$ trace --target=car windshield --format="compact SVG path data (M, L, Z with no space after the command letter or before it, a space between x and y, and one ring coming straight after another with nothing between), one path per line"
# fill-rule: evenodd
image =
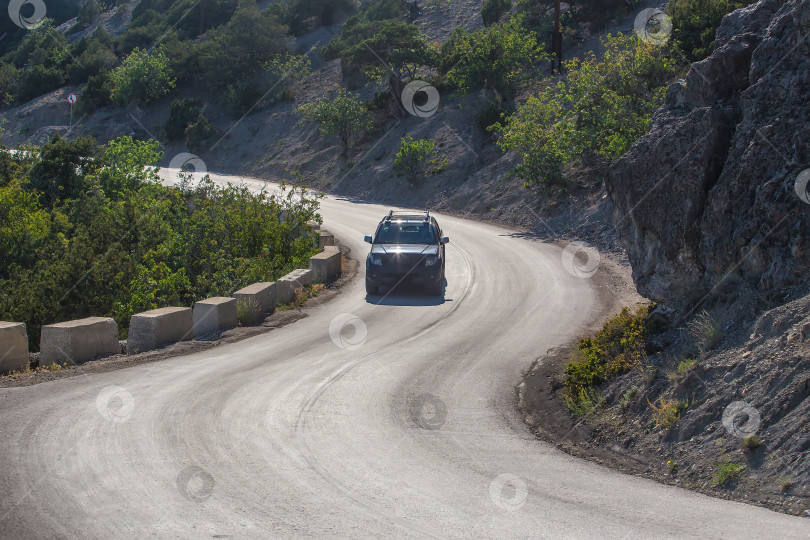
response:
M437 237L434 229L431 224L427 223L389 222L384 222L378 230L375 243L382 244L429 244L436 243Z

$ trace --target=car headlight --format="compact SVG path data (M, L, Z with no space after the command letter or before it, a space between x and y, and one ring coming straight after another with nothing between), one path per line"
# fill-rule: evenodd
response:
M372 265L381 266L382 264L382 260L380 256L375 256L373 255L369 257L369 260Z
M439 263L441 259L439 256L430 256L425 259L425 266L433 266Z

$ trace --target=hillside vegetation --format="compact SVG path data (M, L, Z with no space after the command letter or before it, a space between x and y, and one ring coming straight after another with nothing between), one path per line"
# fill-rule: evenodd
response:
M4 254L0 272L0 320L26 321L32 350L38 348L40 328L43 324L89 316L113 316L125 336L131 314L159 307L187 304L209 296L227 295L250 283L273 280L296 268L304 266L316 250L307 222L317 218L318 198L297 187L278 194L252 194L244 187L217 187L208 179L192 187L187 181L175 189L159 185L152 165L161 158L157 143L118 139L99 147L89 137L68 141L57 137L27 154L0 153L0 251Z
M407 4L400 0L340 1L309 0L273 1L262 11L254 0L208 0L203 7L193 0L142 0L135 2L100 3L93 0L51 12L41 25L27 32L14 27L0 62L0 102L17 105L67 84L82 85L78 114L86 114L100 107L143 106L165 97L182 100L172 106L156 136L163 141L182 140L192 150L202 152L224 132L206 115L207 101L196 103L193 114L177 117L189 90L209 96L234 118L256 113L276 103L301 98L300 85L311 72L311 60L339 60L347 90L388 88L369 100L356 99L372 112L388 109L403 115L402 90L408 82L422 77L441 91L461 95L481 91L486 106L478 114L478 126L491 131L503 152L516 151L520 162L514 171L529 184L566 181L571 166L606 164L622 154L647 128L652 113L661 103L665 85L686 67L685 63L708 55L720 17L745 1L673 0L668 6L676 31L664 46L645 43L633 34L608 37L602 54L585 54L566 62L564 76L547 75L552 12L531 2L486 1L479 16L486 24L473 30L456 27L444 41L431 41L418 24L425 10L448 10L443 1ZM605 0L571 5L562 18L572 46L581 27L598 27L628 9L624 2ZM295 53L289 40L343 20L342 28L324 45ZM369 132L374 136L382 126L378 118L374 125L360 124L347 135L344 125L321 129L324 136L340 135L343 156ZM130 17L123 31L113 37L99 21L111 16ZM78 14L76 21L61 32L54 25Z

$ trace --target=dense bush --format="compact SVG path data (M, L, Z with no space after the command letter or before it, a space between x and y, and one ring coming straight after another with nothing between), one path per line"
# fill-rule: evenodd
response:
M327 59L333 59L339 57L342 51L358 43L360 39L367 39L377 33L372 29L376 27L371 23L397 19L405 13L405 8L401 0L374 0L361 4L357 14L349 18L343 26L339 35L334 38L322 49L321 54Z
M339 52L344 73L360 70L373 79L389 73L389 68L398 76L405 74L411 79L415 78L419 66L433 65L434 49L428 45L426 36L422 34L416 25L394 20L385 20L368 23L356 28L349 38L339 41L342 48Z
M300 106L295 110L308 121L317 123L322 135L337 135L341 143L343 157L347 156L350 142L353 136L361 135L369 130L372 125L372 117L367 107L360 101L356 95L341 89L336 96L330 99L320 99Z
M111 75L112 99L120 104L124 104L134 100L147 103L155 100L171 92L175 86L175 78L165 54L160 50L151 54L145 50L135 49Z
M67 76L70 83L75 85L87 82L90 77L96 75L100 72L112 70L118 62L112 38L103 28L98 28L90 38L85 37L72 47L71 53L74 59L67 67Z
M520 84L535 76L534 71L536 65L546 56L537 40L536 33L525 28L522 17L513 17L508 21L495 24L489 27L471 32L459 27L455 29L448 40L441 47L439 58L439 69L446 77L449 84L466 92L479 88L485 88L493 90L507 98L512 96Z
M482 19L485 26L489 26L500 21L503 16L511 9L512 4L511 0L483 0L481 12Z
M604 382L634 367L644 356L644 343L648 334L646 323L651 307L645 305L633 313L625 307L620 314L609 320L595 336L580 340L575 358L566 367L565 391L567 400L571 402L577 402L584 396L591 396L593 390Z
M724 15L737 9L751 4L754 0L673 0L667 4L666 11L672 19L673 26L672 41L673 46L684 55L688 62L695 62L706 58L713 50L716 31Z
M401 139L401 146L394 159L394 170L399 174L405 176L410 184L415 185L427 174L435 171L444 164L437 156L435 148L435 141L432 139L422 139L416 140L409 136Z
M112 81L109 71L103 70L96 75L89 77L88 83L81 92L81 98L78 103L81 113L91 113L96 109L112 103Z
M205 144L218 134L217 130L203 114L200 114L195 122L189 125L184 132L187 147L193 152L198 152L202 150Z
M56 137L37 151L30 174L17 162L23 157L0 158L0 180L4 171L11 171L11 179L0 186L0 320L26 321L32 348L38 347L40 325L93 315L114 317L124 332L133 313L169 305L186 305L212 295L229 295L235 290L255 281L272 281L296 267L304 266L315 250L306 221L317 218L318 199L298 189L286 189L279 194L253 194L243 187L217 187L207 179L193 187L187 178L179 188L167 188L156 182L152 165L160 159L157 142L136 142L126 137L96 148L88 138L68 142Z
M622 155L647 129L652 114L663 101L666 84L675 74L674 63L660 47L643 43L634 36L623 36L607 37L604 43L605 51L601 59L592 55L566 62L567 78L554 84L550 80L541 91L529 98L503 126L494 128L502 135L499 145L504 149L518 152L522 160L515 171L528 182L558 181L562 179L562 166L582 160L613 160Z
M261 69L268 63L287 53L286 30L273 16L259 11L254 2L242 2L231 19L227 24L208 32L200 44L198 51L203 80L216 88L224 88L228 85Z
M336 23L342 14L351 14L356 8L354 0L294 0L290 1L282 0L274 3L268 9L277 14L279 20L289 27L293 35L299 36L312 31L322 26L326 26Z
M164 126L167 136L170 141L181 140L184 136L186 128L197 121L201 113L201 104L200 100L192 98L176 99L170 105L169 116Z

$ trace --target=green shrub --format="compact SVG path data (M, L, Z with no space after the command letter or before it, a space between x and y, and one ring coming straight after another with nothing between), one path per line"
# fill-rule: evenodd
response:
M344 75L362 72L367 77L372 79L387 78L391 71L400 79L406 76L411 79L417 76L420 66L431 66L434 62L434 49L428 45L426 37L416 25L396 20L381 20L361 23L354 27L351 32L342 34L323 49L322 54L327 58L340 57Z
M479 113L476 118L476 123L481 130L486 131L490 131L490 128L494 126L502 126L506 119L513 111L501 104L491 103Z
M2 167L13 175L10 182L0 188L0 249L4 255L0 270L0 320L19 320L27 323L31 350L37 350L41 325L89 316L112 316L125 333L131 314L168 305L190 305L195 300L210 296L226 296L249 283L274 280L297 267L303 267L315 252L307 222L317 218L318 200L302 189L282 187L282 194L255 194L238 186L218 187L207 178L192 188L186 178L179 189L165 187L156 181L152 165L160 159L158 142L137 142L125 137L98 148L84 139L66 141L56 138L40 148L31 170L13 163Z
M410 184L414 185L418 183L425 175L435 171L438 167L442 167L446 161L439 160L435 148L435 141L432 139L422 139L416 140L409 136L401 139L401 147L395 156L394 161L394 170L399 174L405 176Z
M754 0L671 0L665 8L673 23L673 30L671 41L675 49L683 54L689 63L699 61L710 55L714 48L715 35L723 16L737 9L751 4Z
M111 36L101 27L94 32L93 37L81 39L72 49L71 53L74 59L67 68L67 74L69 82L74 85L87 82L89 78L103 71L108 71L114 68L118 61Z
M200 114L195 122L187 127L185 131L186 146L193 152L200 151L206 143L212 138L217 135L217 131L214 127L204 115Z
M240 325L245 326L250 325L255 323L261 313L261 309L258 300L254 298L250 298L250 299L242 297L237 302L237 318Z
M89 77L87 86L81 91L81 98L78 102L78 106L82 112L91 112L100 107L108 105L112 103L112 79L109 71L103 70L96 75Z
M353 0L293 0L289 2L284 1L278 2L271 9L276 9L280 20L286 24L294 35L299 36L312 31L322 26L327 26L336 23L341 14L347 14L353 12L356 7Z
M589 388L587 389L581 389L576 395L568 394L564 394L564 401L569 410L574 414L578 416L592 416L600 411L604 406L605 400L601 392L595 388Z
M371 114L355 94L349 93L341 88L335 97L330 99L321 99L298 107L295 111L304 116L306 120L317 124L322 135L337 135L341 143L343 158L347 156L350 142L353 136L363 134L371 128L372 122Z
M188 127L197 121L201 113L201 102L197 99L193 98L175 99L170 105L169 116L164 126L167 136L170 141L175 141L183 138Z
M704 355L710 351L722 341L724 334L721 324L716 321L707 311L703 310L687 325L688 331L694 342L699 352Z
M86 0L82 5L79 11L77 19L77 26L81 29L87 28L99 19L101 11L97 0Z
M763 442L761 438L755 433L752 433L745 436L742 440L743 445L746 449L753 450L761 446Z
M160 50L152 54L144 50L135 49L111 75L111 89L112 99L121 105L134 100L147 103L155 100L171 92L175 86L175 78L165 54Z
M334 59L342 56L341 51L357 44L360 40L368 38L376 33L375 29L380 27L370 24L375 22L398 19L405 12L405 8L401 0L373 0L361 4L357 13L348 19L344 24L339 35L332 39L321 51L321 55L327 59Z
M727 459L719 465L714 477L713 486L722 486L739 477L741 473L745 470L746 466L732 462L728 459Z
M470 32L462 28L456 28L446 42L441 45L438 63L439 71L445 75L449 84L464 92L468 92L478 88L485 88L493 90L505 98L511 97L519 85L529 80L535 73L535 66L547 56L538 42L536 33L527 29L521 17L513 17L508 21L495 24L486 28Z
M565 63L567 78L556 83L549 79L543 88L519 107L503 126L492 128L502 136L498 143L504 151L516 151L521 158L515 172L528 183L542 183L562 181L564 166L584 160L613 160L624 154L636 140L646 132L653 113L663 101L667 82L676 74L673 61L665 56L661 47L643 43L637 37L620 35L607 37L604 43L606 49L600 59L590 54L582 60L575 58Z
M481 15L485 26L489 26L498 22L507 13L508 13L512 6L511 0L483 0Z
M632 312L625 307L618 315L609 320L595 336L581 339L575 357L566 367L565 394L567 398L576 402L584 395L608 380L634 367L644 356L644 344L647 334L645 323L650 311L650 306L643 306Z
M268 64L288 54L286 29L269 13L263 13L258 10L255 1L240 3L230 21L226 24L206 33L197 47L197 55L201 73L200 78L215 89L225 89L237 81L250 79L255 74L263 71Z

